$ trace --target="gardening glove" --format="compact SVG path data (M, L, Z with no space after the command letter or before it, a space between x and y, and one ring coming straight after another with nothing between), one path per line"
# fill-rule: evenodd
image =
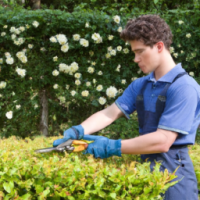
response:
M82 125L76 125L78 126L73 126L70 128L64 131L63 136L64 134L64 137L60 139L58 139L53 142L53 147L55 147L61 144L62 143L66 142L67 140L72 139L79 140L83 138L84 134L84 127L83 129Z
M98 136L90 135L86 135L82 138L85 140L94 141L94 142L89 144L87 148L83 154L91 154L96 158L100 158L102 159L110 157L115 155L121 157L121 139L116 140L110 139L106 138L108 137Z

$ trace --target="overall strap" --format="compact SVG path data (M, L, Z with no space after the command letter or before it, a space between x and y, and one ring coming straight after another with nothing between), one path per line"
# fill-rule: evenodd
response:
M156 109L157 117L160 118L164 110L165 106L166 99L166 95L167 91L171 84L174 83L178 78L182 77L182 76L187 74L187 72L183 72L179 74L178 74L171 83L167 83L162 91L158 97L156 104Z

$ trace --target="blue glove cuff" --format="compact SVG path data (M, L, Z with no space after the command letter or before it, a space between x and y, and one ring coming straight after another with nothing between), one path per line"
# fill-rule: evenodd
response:
M73 126L71 127L74 131L77 137L77 139L80 139L78 140L83 139L84 135L84 127L83 129L82 125L76 125L78 126Z
M115 140L109 139L109 143L107 147L108 158L109 157L115 155L121 157L121 139Z

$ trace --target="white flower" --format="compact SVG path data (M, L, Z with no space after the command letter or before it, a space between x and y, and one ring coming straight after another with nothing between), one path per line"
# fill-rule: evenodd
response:
M99 70L98 75L103 75L103 73L104 72L100 71Z
M107 59L111 57L111 55L112 54L108 53L105 55Z
M112 49L112 46L109 46L107 49L109 52L112 51L113 47Z
M14 33L16 29L15 27L11 27L10 30L11 33Z
M78 79L81 77L81 73L75 73L74 77Z
M19 29L21 32L25 31L25 27L21 26L20 25Z
M67 41L67 37L63 34L60 34L56 35L56 37L60 45L64 45Z
M80 40L80 44L85 47L88 47L89 46L89 42L85 39L81 38Z
M7 58L12 56L11 55L9 52L8 52L6 52L5 55Z
M70 92L73 97L76 93L76 92L77 91L73 90Z
M178 44L179 49L181 46L181 44Z
M97 82L96 79L93 79L93 83L95 84Z
M46 51L45 47L41 47L40 50L41 51L45 52Z
M72 63L71 63L70 67L70 71L71 73L75 73L79 68L78 63L74 62Z
M30 27L30 25L26 24L26 28L29 29Z
M25 56L25 52L21 51L20 51L16 53L16 56L20 59Z
M88 70L86 70L90 73L94 73L94 68L92 67L88 67Z
M0 93L0 98L3 97L2 93L1 95Z
M113 56L117 55L116 54L116 49L115 51L114 49L110 51L110 54Z
M185 37L190 38L191 36L191 34L189 33L185 35L187 36Z
M122 32L122 27L120 27L116 30L119 32Z
M109 35L108 38L108 40L113 40L114 36L113 35Z
M87 81L86 84L87 87L91 86L91 82Z
M183 52L185 51L181 50L181 54L185 53Z
M182 20L179 20L178 22L180 25L184 23Z
M6 32L2 32L1 35L2 37L6 35Z
M90 63L94 66L96 65L96 62L94 62Z
M78 78L76 81L75 79L75 84L78 85L82 84L81 83L81 82Z
M13 41L16 37L16 35L14 34L13 35L12 33L11 38Z
M128 48L124 48L123 51L126 55L127 54L129 53L129 49Z
M16 105L16 109L20 109L21 107L21 105Z
M85 90L84 91L83 90L81 94L83 97L87 97L89 95L89 91Z
M67 91L70 87L70 85L66 85L66 86Z
M69 73L70 69L71 68L67 65L63 63L60 63L59 66L59 70L60 72Z
M27 62L27 58L28 57L24 56L20 59L22 63L26 63Z
M35 21L33 21L32 25L37 28L39 26L39 22Z
M58 89L59 85L58 84L54 84L53 87L54 89Z
M4 59L0 58L0 64L3 64L3 60Z
M14 33L18 35L21 33L19 29L15 29Z
M15 92L13 90L12 95L13 96L15 96Z
M106 99L104 97L100 97L98 100L101 105L104 105L106 103Z
M116 71L120 72L121 65L119 64L116 69Z
M6 113L6 117L9 119L12 119L13 115L13 113L14 112L10 111Z
M123 89L119 89L118 92L119 94L123 93Z
M26 74L26 70L24 69L18 68L17 66L16 70L17 74L23 78Z
M74 34L73 37L74 42L75 41L79 41L80 39L80 35L78 34Z
M69 46L68 43L65 44L61 46L61 51L66 52L69 50Z
M140 68L137 72L139 74L142 72Z
M193 77L194 77L194 72L189 72L189 75Z
M92 34L92 39L96 41L101 37L99 33L96 33Z
M58 59L58 57L56 55L54 58L53 56L53 60L55 63Z
M121 46L117 46L117 51L121 51L122 49L122 47Z
M31 49L33 48L33 44L28 44L28 48Z
M131 80L133 81L137 79L137 77L132 77Z
M2 89L6 87L7 83L5 81L1 81L0 84L0 89Z
M122 79L121 82L122 84L126 84L126 79Z
M173 55L176 59L178 57L178 53L174 53Z
M174 52L174 47L170 47L169 49L171 54L172 53Z
M34 107L34 109L38 108L38 104L35 104Z
M102 85L98 85L96 88L97 91L102 91L103 87Z
M14 59L12 57L7 57L6 62L6 63L10 65L14 63Z
M59 99L61 103L65 103L66 99L65 97L61 96L57 98Z
M118 24L120 23L120 16L117 15L113 17L114 21Z
M53 43L57 43L56 37L52 36L50 39L51 42Z
M90 26L89 22L86 22L85 26L86 28L90 27Z
M54 70L52 73L53 76L58 76L59 75L59 71L58 70Z
M117 89L113 86L110 86L108 89L107 87L106 94L109 98L114 98L115 97L117 93Z
M4 30L5 29L9 27L6 25L3 26Z

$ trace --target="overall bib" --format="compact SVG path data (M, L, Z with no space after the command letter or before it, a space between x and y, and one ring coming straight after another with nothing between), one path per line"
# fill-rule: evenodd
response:
M189 156L187 146L185 145L172 146L167 153L163 153L149 154L141 155L141 158L144 162L147 158L147 161L151 162L150 166L152 171L156 161L162 162L160 170L163 171L166 169L171 173L174 172L177 167L179 167L176 172L177 178L174 180L181 180L177 184L169 188L164 195L164 200L198 200L198 194L197 181L192 162ZM174 79L172 83L167 83L162 91L158 97L156 104L156 112L145 111L144 104L144 99L143 95L147 84L147 81L143 86L141 90L136 99L136 109L138 114L139 126L142 131L140 134L141 135L147 134L156 131L158 126L159 120L163 112L165 107L166 97L167 91L171 84L179 78L188 73L184 72L177 75Z

